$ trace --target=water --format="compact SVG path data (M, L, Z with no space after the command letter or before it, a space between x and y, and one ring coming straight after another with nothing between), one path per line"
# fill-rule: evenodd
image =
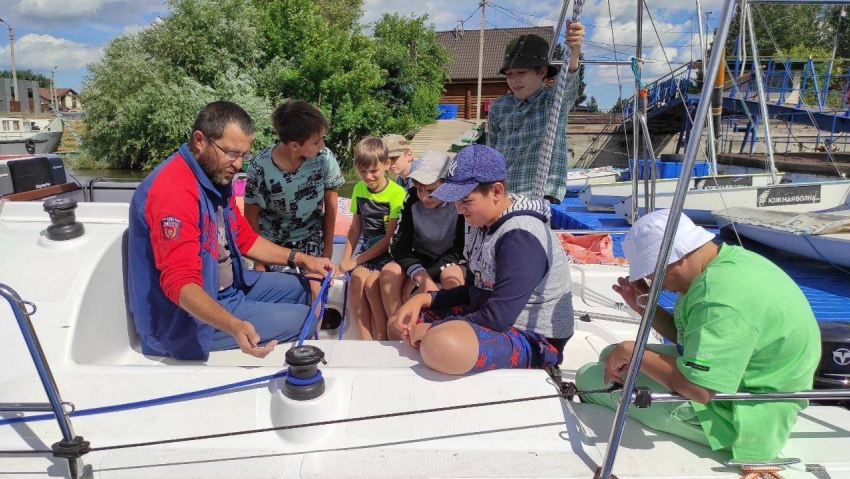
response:
M67 172L75 177L81 184L85 184L92 179L97 178L107 178L142 181L150 172L146 171L113 169L88 169L72 170L68 169ZM344 173L346 182L338 191L340 197L346 197L350 198L355 184L360 180L356 172Z

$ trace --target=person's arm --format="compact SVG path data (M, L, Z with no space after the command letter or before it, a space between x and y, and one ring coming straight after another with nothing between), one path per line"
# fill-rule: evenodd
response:
M548 257L539 240L528 231L517 229L506 233L497 241L495 255L497 272L492 294L479 310L467 315L447 318L447 320L463 320L480 325L497 332L503 332L512 327L536 287L548 271Z
M566 44L572 49L568 72L572 73L578 71L581 54L581 49L585 32L585 27L579 22L574 22L570 21L567 26L567 31Z
M264 169L260 166L260 162L256 158L249 166L247 172L248 177L246 181L244 197L244 215L253 230L256 234L260 234L259 217L261 210L266 207L266 196L264 176ZM258 271L265 271L267 267L261 262L255 261L254 268Z
M391 234L385 234L382 238L375 243L372 247L356 256L354 261L359 265L376 258L388 252L390 243L392 236ZM390 219L387 229L389 231L394 231L399 220L397 219Z
M343 256L339 266L342 273L347 273L354 269L357 265L353 257L353 253L359 241L362 230L362 219L359 213L354 211L353 219L351 223L344 248ZM355 207L355 198L352 198L352 211Z
M498 98L490 104L490 107L486 122L487 128L486 143L490 148L495 148L498 140L499 129L497 116L498 110Z
M260 261L267 264L276 264L287 265L291 251L290 249L275 244L264 238L257 236L256 240L250 248L244 255L255 261ZM301 252L297 252L294 259L296 266L300 269L310 272L319 274L323 276L334 269L333 263L327 258L319 258L307 255Z
M235 317L222 306L197 284L193 283L188 283L179 289L179 306L195 318L233 336L242 351L247 354L260 358L264 357L272 351L277 343L276 339L261 347L257 344L261 339L251 324Z
M390 252L394 260L400 265L402 269L410 278L418 281L416 277L417 273L425 271L419 262L419 258L413 253L413 247L415 235L415 225L413 219L413 205L418 202L418 196L413 192L409 192L401 211L399 221L391 240L390 247Z
M324 195L324 215L323 231L324 253L327 258L332 258L335 227L339 208L338 201L338 189L345 184L345 179L341 172L338 162L333 152L327 148L323 148L323 154L324 158L323 171Z
M640 369L643 373L677 393L697 402L704 404L713 399L715 391L696 384L687 379L678 368L676 357L661 354L649 349L645 349ZM626 341L618 345L606 359L605 380L606 384L614 380L621 383L625 382L625 378L634 348L634 341Z
M644 301L649 292L649 286L644 279L633 282L629 282L628 278L620 277L618 280L618 284L613 286L614 291L621 295L628 306L642 316L645 309L638 301L638 297L643 296L642 302ZM660 306L657 306L651 327L668 340L674 343L678 343L678 334L672 315Z
M323 232L324 254L325 258L331 258L333 253L334 236L336 220L338 212L338 191L334 189L332 190L325 190L324 195L324 209Z

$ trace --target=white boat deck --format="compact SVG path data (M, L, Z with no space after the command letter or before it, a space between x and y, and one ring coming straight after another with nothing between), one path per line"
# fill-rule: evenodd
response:
M264 478L591 477L603 458L614 412L603 407L554 399L540 400L136 448L94 452L83 457L95 478L192 478L229 477ZM86 236L63 243L48 242L41 234L48 222L39 205L0 205L0 279L39 307L32 320L64 400L74 403L78 410L167 396L264 376L281 371L286 344L261 361L236 351L214 352L206 362L183 362L141 355L125 309L121 253L128 205L81 205L77 217L86 224ZM322 367L327 391L317 399L298 402L282 396L280 379L202 398L128 411L72 418L74 429L96 447L358 417L447 406L555 394L558 389L546 373L539 370L505 370L455 377L434 372L422 364L417 352L402 342L314 341L327 355L328 364ZM738 478L739 470L722 465L728 455L628 422L614 471L619 478ZM578 330L565 349L564 380L571 380L580 366L595 360L606 345L634 337L637 330L609 287L624 269L613 266L573 266L574 309L609 318L575 322ZM850 412L839 408L814 406L804 410L784 454L810 464L822 464L833 479L850 477L850 441ZM43 402L46 398L7 303L0 301L0 402ZM0 426L0 450L47 449L61 437L54 420ZM0 478L62 477L66 462L47 456L0 456ZM785 478L815 478L802 465L784 471Z

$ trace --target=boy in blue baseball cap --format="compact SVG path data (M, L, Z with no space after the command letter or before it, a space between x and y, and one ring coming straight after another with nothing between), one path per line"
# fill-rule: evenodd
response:
M467 264L467 284L453 288L415 295L401 307L392 321L396 327L404 331L408 342L421 350L423 360L431 369L450 374L462 374L472 371L511 368L546 368L560 363L564 346L574 331L570 273L566 256L558 240L548 226L550 214L548 201L530 199L507 192L505 158L493 148L476 144L462 149L451 162L444 182L431 196L445 202L452 202L470 227L466 236L464 254Z

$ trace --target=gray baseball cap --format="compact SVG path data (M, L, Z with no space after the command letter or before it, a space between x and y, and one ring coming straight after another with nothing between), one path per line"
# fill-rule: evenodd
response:
M408 178L416 181L424 185L429 185L441 179L445 178L449 163L449 158L447 153L436 150L428 150L424 152L414 161L411 173L409 174Z

